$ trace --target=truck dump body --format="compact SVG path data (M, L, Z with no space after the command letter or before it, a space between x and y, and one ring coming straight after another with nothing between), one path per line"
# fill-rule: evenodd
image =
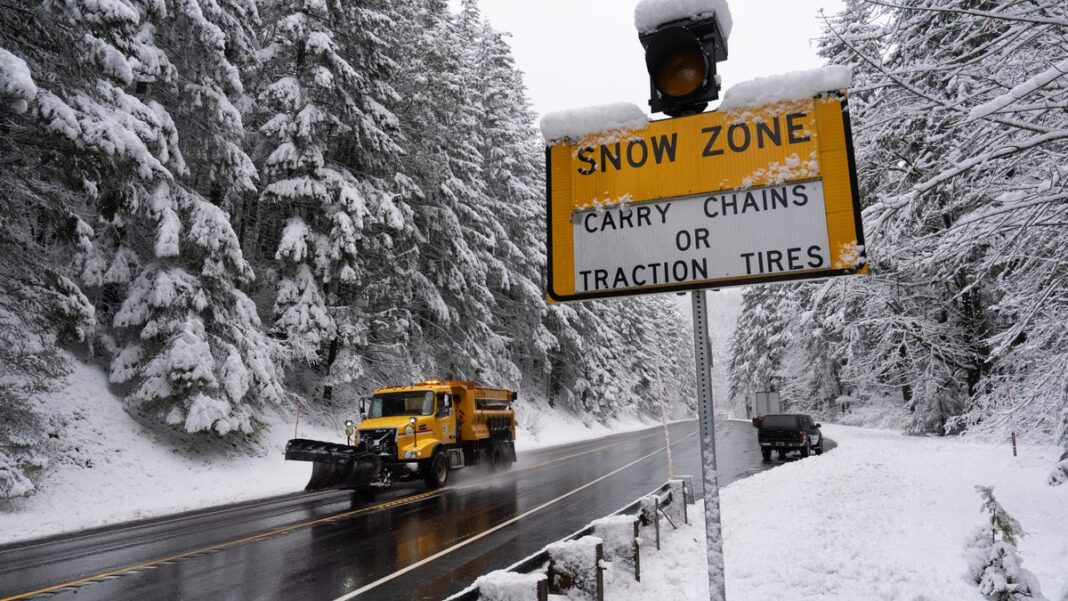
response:
M513 391L484 387L468 381L430 380L410 386L382 388L374 392L370 400L370 413L356 426L347 421L347 444L293 438L286 446L286 460L313 461L313 474L305 490L383 486L420 476L433 488L443 484L449 470L487 463L500 467L514 462L515 417L511 405L517 396Z

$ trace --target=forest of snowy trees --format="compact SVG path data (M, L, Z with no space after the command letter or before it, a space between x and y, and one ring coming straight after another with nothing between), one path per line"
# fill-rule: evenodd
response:
M1068 81L1068 3L1057 0L1024 0L1010 3L987 0L846 0L843 13L826 16L820 52L827 62L851 66L855 82L849 98L871 275L809 284L761 287L748 290L732 347L732 397L741 403L755 390L778 390L792 407L835 417L847 411L860 423L895 423L914 433L966 433L1002 437L1015 430L1032 442L1068 441Z
M653 413L657 379L674 383L676 408L686 410L693 379L688 323L668 297L554 307L544 302L544 150L506 39L486 24L473 0L453 15L444 0L0 0L0 375L0 497L23 489L41 468L49 430L39 415L38 393L61 384L73 357L101 365L132 416L157 428L239 440L257 432L259 411L302 403L333 413L376 386L436 376L476 379L540 394L595 420L627 411ZM1026 353L1051 335L1027 326L1027 342L998 352ZM1036 298L1018 289L1013 310L1024 313ZM1004 122L1048 122L1044 114L1031 112ZM1017 173L1013 189L1040 172L1030 167ZM1026 245L1043 244L1042 231L1033 231ZM1025 196L1036 211L1052 210Z

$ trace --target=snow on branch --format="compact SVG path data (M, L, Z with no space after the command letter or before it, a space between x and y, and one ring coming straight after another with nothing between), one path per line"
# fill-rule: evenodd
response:
M635 8L634 13L634 21L636 29L642 33L654 30L660 25L673 21L689 18L699 18L714 14L719 25L720 31L725 41L729 37L732 27L732 19L730 10L726 0L641 0Z
M564 139L577 140L591 134L606 132L634 130L644 128L650 120L642 109L632 103L612 103L550 113L543 116L540 122L540 126L544 140L547 144Z
M919 10L934 12L968 15L994 19L1023 22L1027 23L1053 25L1064 27L1068 27L1068 20L1049 17L1037 16L1033 13L1026 14L1022 13L998 12L968 9L941 7L927 7L909 6L876 0L866 0L868 3L898 10Z
M958 163L953 167L944 170L935 176L914 186L914 192L925 192L942 183L988 161L1010 155L1054 141L1068 138L1068 129L1038 136L1019 142L1010 142L1003 146Z
M24 60L0 47L0 96L7 96L13 98L10 107L17 113L24 113L28 106L28 102L37 96L38 89Z
M1014 87L1008 92L974 108L970 112L967 119L969 121L980 119L988 116L1005 108L1014 102L1043 87L1062 76L1068 74L1068 57L1045 71Z
M730 110L747 107L758 106L786 100L797 100L810 98L822 92L849 88L852 82L852 73L849 67L832 65L831 66L759 78L739 83L727 90L718 110Z

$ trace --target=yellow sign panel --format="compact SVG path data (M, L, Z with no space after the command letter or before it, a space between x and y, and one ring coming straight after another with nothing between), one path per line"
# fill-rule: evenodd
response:
M549 299L564 301L834 276L865 272L863 239L852 145L844 95L832 95L728 112L713 112L653 122L641 130L587 136L575 143L561 142L547 148L549 268Z

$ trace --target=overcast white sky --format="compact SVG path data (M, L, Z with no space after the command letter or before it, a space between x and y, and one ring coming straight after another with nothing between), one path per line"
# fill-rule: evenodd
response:
M637 0L481 0L480 8L495 28L512 34L511 43L518 65L523 71L533 105L539 116L547 112L613 102L628 101L648 110L648 81L641 48L633 23L633 10ZM718 66L725 90L735 83L756 77L820 66L813 41L820 33L817 10L823 8L829 16L841 8L841 0L732 0L730 4L734 25L728 45L729 59ZM454 9L458 9L460 0L451 0Z

